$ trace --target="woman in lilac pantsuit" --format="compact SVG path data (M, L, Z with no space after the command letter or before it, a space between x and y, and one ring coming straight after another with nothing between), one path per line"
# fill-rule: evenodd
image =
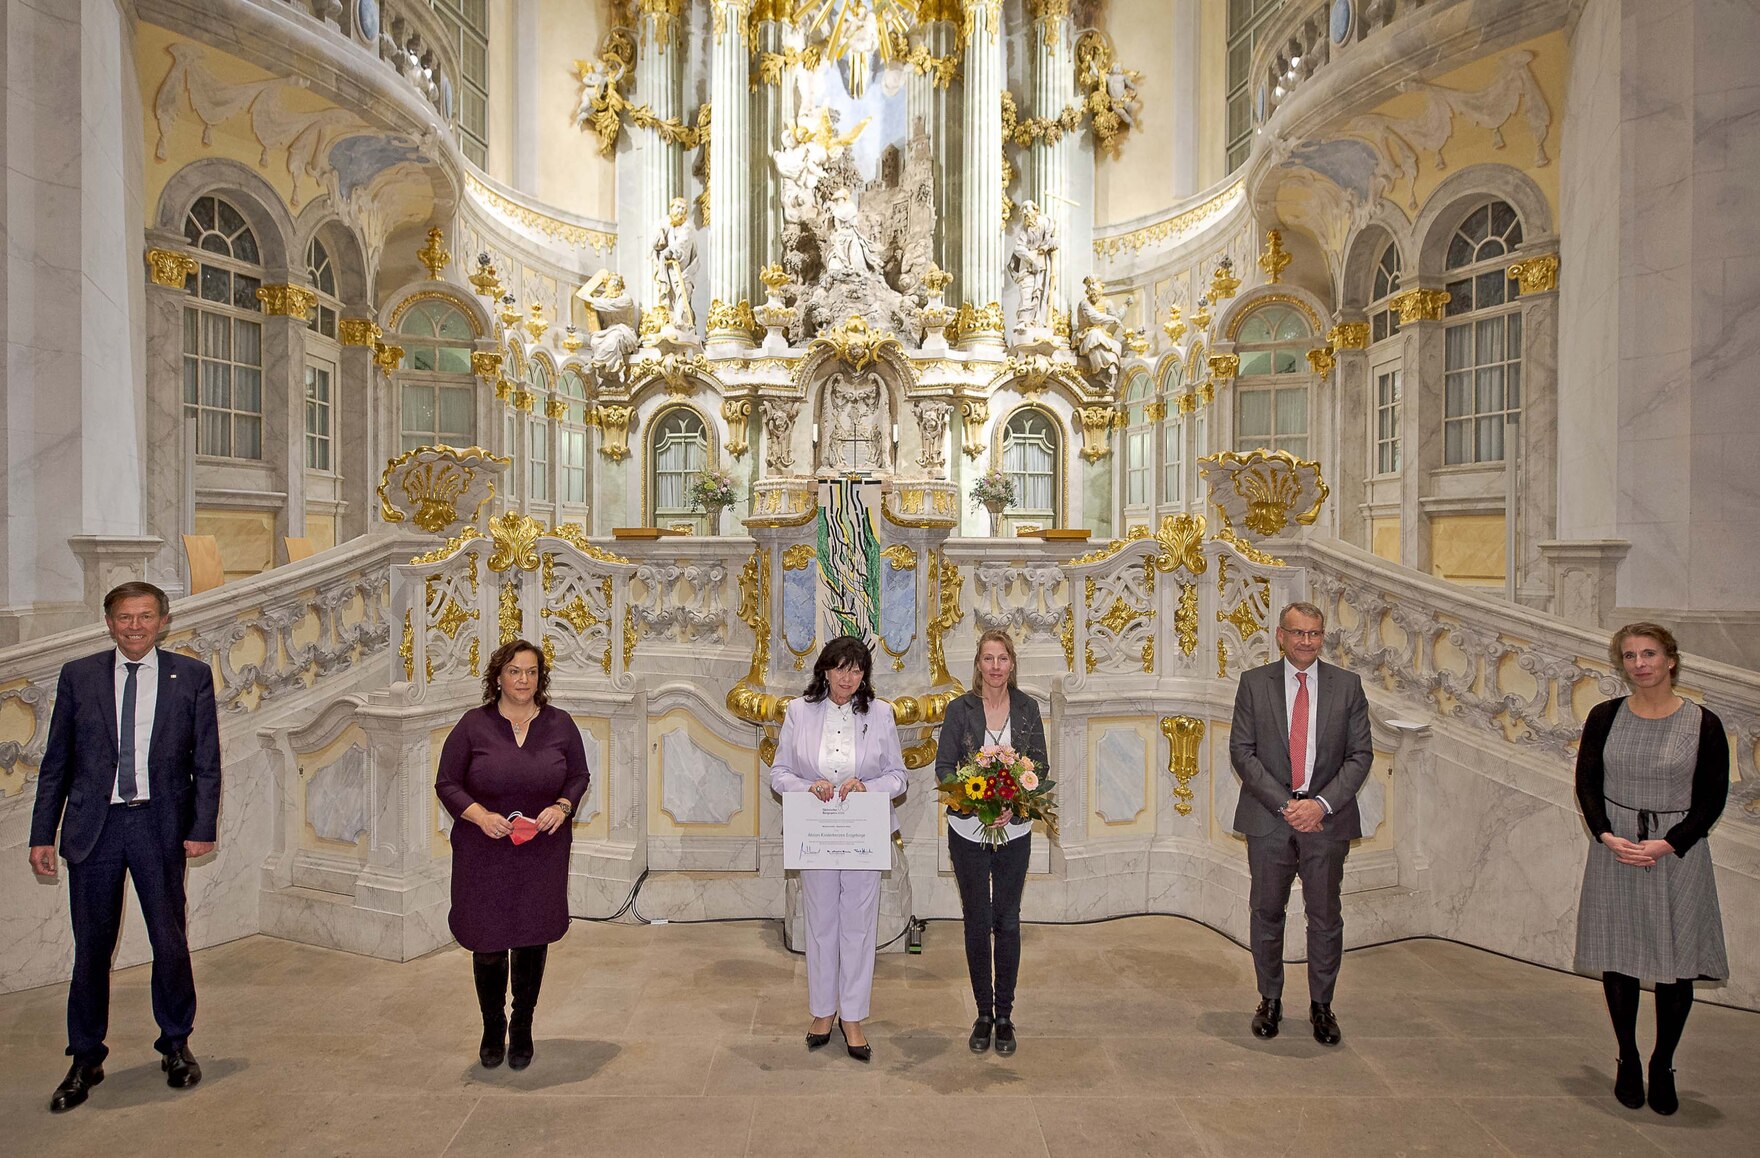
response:
M855 792L877 791L895 799L906 790L904 761L890 705L875 700L871 682L872 653L859 638L845 636L831 641L819 654L807 692L788 706L771 769L771 786L778 792L811 791L822 800ZM861 1023L868 1017L875 954L880 870L799 870L805 918L810 1011L814 1019L805 1040L810 1051L827 1045L836 1015L850 1055L864 1062L872 1057Z

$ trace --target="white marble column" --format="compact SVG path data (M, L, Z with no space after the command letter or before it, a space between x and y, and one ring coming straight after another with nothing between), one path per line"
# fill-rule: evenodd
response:
M962 0L970 27L964 62L964 89L961 120L965 168L961 200L961 279L954 284L955 297L979 308L1001 301L1005 246L1002 217L1001 149L1001 94L1004 83L1004 45L998 28L999 12L985 0Z
M751 252L759 267L782 259L780 191L778 175L771 161L771 151L781 146L781 130L789 122L792 87L784 77L784 83L773 85L760 83L752 95L749 111L752 140L750 156L752 171L742 180L750 199L748 210ZM780 53L783 49L784 24L776 19L759 19L752 46L758 53ZM755 61L747 60L745 67L755 67ZM773 14L774 8L767 6L763 12Z
M627 283L644 306L652 305L651 245L655 233L665 219L671 199L685 194L682 151L651 130L625 125L630 142L628 153L619 157L619 267ZM685 17L681 6L656 5L644 8L638 18L639 41L633 102L647 105L657 118L679 118L682 105L682 76L685 53L682 39ZM626 190L635 203L632 211L626 211ZM628 185L621 179L627 163L630 176Z
M950 166L950 159L961 156L958 118L954 115L951 88L937 86L933 71L918 73L913 71L907 83L907 134L913 135L920 131L928 135L935 185L936 230L933 246L935 259L942 268L954 275L956 288L960 285L959 254L951 251L946 242L958 213L959 201L956 197L957 164ZM941 59L957 51L957 26L948 19L937 18L921 23L913 35L931 56Z
M1080 135L1071 133L1054 142L1039 142L1027 166L1027 187L1041 214L1052 220L1060 246L1054 266L1052 290L1054 308L1068 310L1081 291L1081 279L1091 271L1092 187L1078 192L1072 184L1072 159L1079 149ZM1060 116L1064 109L1078 104L1074 75L1073 28L1067 4L1037 0L1032 36L1033 115L1051 120ZM1085 228L1072 231L1079 215ZM1073 233L1083 234L1081 245Z
M1171 153L1169 201L1177 203L1199 191L1198 171L1198 113L1200 101L1200 0L1172 0L1170 21L1173 40L1173 55L1169 64L1175 104L1164 113Z
M95 610L84 605L88 563L113 568L117 547L146 556L142 479L145 463L142 219L143 136L131 17L110 0L48 4L4 0L4 132L0 137L4 166L0 224L9 251L0 306L7 366L0 393L0 644L90 622ZM81 555L69 542L81 538Z
M751 287L753 278L751 219L745 208L751 197L753 155L748 91L749 53L747 22L750 0L714 0L711 58L710 214L708 287L711 300L731 306L754 297Z
M517 67L512 70L513 115L512 120L512 186L524 193L534 196L538 193L538 166L540 128L543 122L538 96L539 80L538 69L531 67ZM511 30L515 44L513 60L528 61L537 59L539 39L539 12L542 0L515 0Z

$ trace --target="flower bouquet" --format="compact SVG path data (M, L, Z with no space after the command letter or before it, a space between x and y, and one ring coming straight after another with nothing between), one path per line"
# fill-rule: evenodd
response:
M937 788L941 801L957 814L976 816L982 823L985 842L996 846L1006 842L1006 830L998 822L1006 810L1014 821L1043 821L1053 836L1057 833L1056 805L1051 793L1055 781L1039 776L1035 762L1009 745L986 745L938 781Z
M1012 479L1000 468L993 467L977 477L973 484L971 494L973 505L993 511L1000 511L1012 505L1016 498Z
M693 478L687 489L687 494L694 508L700 508L711 512L733 505L736 500L736 480L731 472L721 468L710 467L703 470Z

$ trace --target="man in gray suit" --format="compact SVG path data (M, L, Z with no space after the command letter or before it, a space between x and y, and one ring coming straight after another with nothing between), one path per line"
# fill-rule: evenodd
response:
M1275 634L1285 658L1242 673L1237 690L1230 741L1231 763L1243 783L1233 827L1246 837L1251 883L1251 944L1261 1000L1252 1020L1252 1033L1261 1038L1275 1038L1282 1015L1283 949L1286 908L1293 880L1300 875L1306 907L1310 1019L1316 1041L1334 1046L1342 1037L1331 1004L1342 952L1343 930L1340 889L1349 842L1362 834L1356 795L1371 769L1372 743L1367 702L1358 676L1318 660L1324 637L1324 613L1312 603L1295 602L1282 609Z

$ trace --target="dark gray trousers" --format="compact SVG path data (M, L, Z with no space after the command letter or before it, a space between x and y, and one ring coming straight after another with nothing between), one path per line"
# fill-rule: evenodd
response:
M1299 875L1303 883L1307 926L1307 961L1310 1001L1325 1004L1332 1001L1342 954L1343 926L1340 893L1344 865L1350 842L1322 833L1301 833L1281 823L1279 833L1246 837L1250 875L1250 939L1260 996L1281 999L1283 988L1283 949L1287 904L1294 879Z

